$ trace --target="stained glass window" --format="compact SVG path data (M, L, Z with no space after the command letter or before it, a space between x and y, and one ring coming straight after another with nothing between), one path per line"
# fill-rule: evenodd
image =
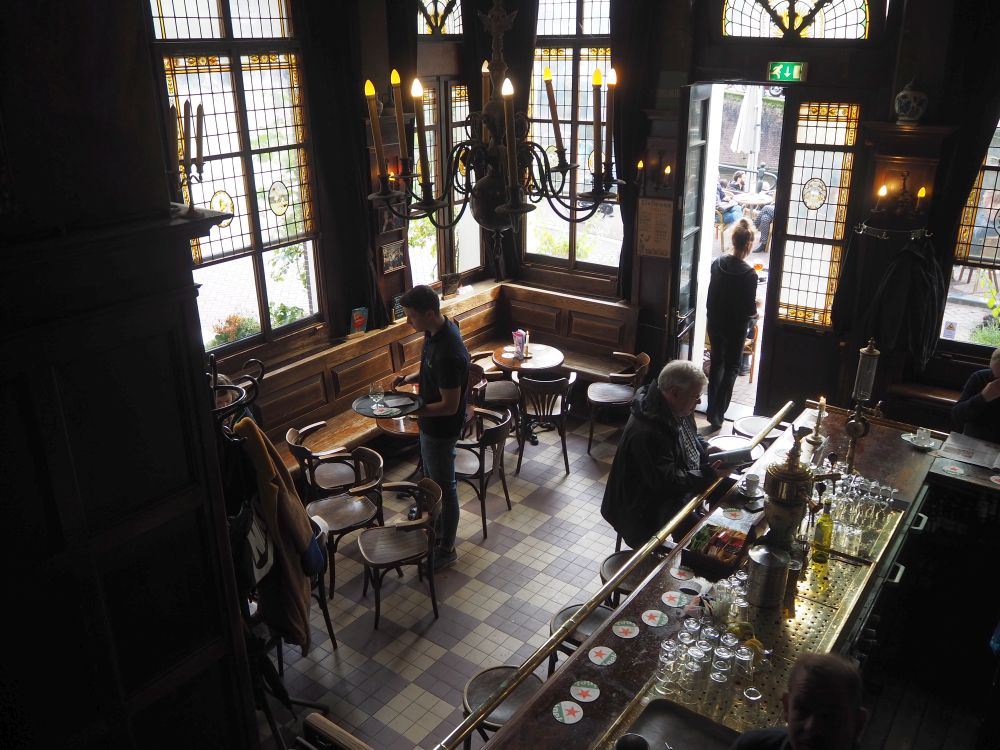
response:
M797 122L791 184L789 194L787 231L782 266L778 316L781 320L824 327L831 325L830 312L840 273L845 239L846 215L852 176L859 118L859 106L853 103L833 102L807 102L800 105Z
M409 221L407 229L409 257L411 265L411 278L414 285L435 283L439 279L438 248L439 244L437 230L429 218ZM422 80L426 146L428 151L430 183L436 196L441 193L441 185L438 179L440 172L440 158L436 135L439 127L438 110L438 96L435 82ZM419 154L417 133L414 133L411 153L415 155ZM424 166L417 160L416 173L423 174Z
M420 0L418 7L418 35L461 35L463 31L462 10L460 0Z
M234 214L234 218L212 228L208 236L191 241L195 281L201 285L198 301L206 350L261 334L267 341L275 329L319 314L314 254L317 231L313 209L311 155L300 80L300 59L292 34L286 0L150 0L155 38L165 42L162 61L168 99L176 111L177 154L184 154L184 103L189 102L194 113L200 104L204 112L203 171L182 187L183 197L196 205ZM261 40L248 48L246 40Z
M594 143L592 74L599 68L606 77L611 66L609 0L539 0L535 58L531 77L528 115L531 139L546 149L551 164L557 163L557 147L544 80L544 69L550 69L562 139L567 161L579 165L566 187L564 198L569 205L575 205L577 195L592 188ZM617 268L620 260L623 231L619 206L615 203L604 204L590 219L578 224L566 222L543 199L526 218L525 254L537 262L577 267L583 264L597 270ZM606 164L606 121L607 87L603 87L600 112L602 159ZM565 215L577 212L559 209Z
M797 37L809 39L867 39L869 34L869 3L865 0L794 0L794 5L788 0L725 0L723 8L723 36L734 37L767 38ZM791 16L794 10L794 22Z

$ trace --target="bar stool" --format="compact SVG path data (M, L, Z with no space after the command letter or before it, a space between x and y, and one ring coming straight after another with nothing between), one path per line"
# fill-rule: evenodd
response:
M463 716L468 717L518 669L512 666L497 666L482 670L473 676L466 684L463 691ZM486 730L494 732L500 729L514 714L528 700L542 687L542 681L534 674L530 674L514 691L481 722L477 730L485 742L489 739ZM464 749L471 750L471 734L464 739Z
M599 605L558 645L557 650L567 655L571 655L602 625L611 617L614 612L613 608L603 605ZM570 605L556 613L550 621L550 635L559 628L580 608L581 603ZM549 656L548 671L547 675L551 677L555 670L557 659L557 654L554 650Z
M654 552L644 560L628 575L620 582L607 601L610 605L616 607L622 595L627 596L637 589L642 582L664 558ZM600 567L600 577L603 584L612 578L634 553L634 550L625 550L611 554L605 558Z

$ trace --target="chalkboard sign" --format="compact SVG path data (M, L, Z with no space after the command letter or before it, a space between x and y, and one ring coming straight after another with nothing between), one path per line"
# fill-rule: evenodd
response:
M406 318L406 314L403 308L401 301L403 294L399 294L393 298L392 317L393 321L402 320Z

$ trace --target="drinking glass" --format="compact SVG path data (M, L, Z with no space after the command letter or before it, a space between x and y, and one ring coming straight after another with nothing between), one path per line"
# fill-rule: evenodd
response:
M730 649L724 646L719 646L714 649L713 656L712 666L715 671L725 673L729 673L732 669L734 657L734 652Z
M671 695L677 692L677 684L675 676L675 667L678 656L678 644L668 639L661 643L660 651L655 679L654 691L662 695Z
M682 632L686 632L692 634L697 639L701 630L701 624L699 620L692 617L687 617L682 624Z
M727 675L719 671L712 671L706 681L705 696L702 704L704 713L711 718L719 720L728 712L730 682Z
M749 605L748 600L744 597L737 597L734 602L734 605L737 613L736 616L738 622L749 622Z
M749 683L753 681L755 652L747 646L739 646L734 653L734 661L737 674L748 679Z
M720 633L718 629L712 626L707 626L702 628L700 635L702 640L708 642L713 647L717 645L720 637Z
M736 726L742 732L762 727L765 723L761 691L754 687L748 687L743 691L735 719Z
M384 396L384 390L382 384L378 381L373 381L369 389L369 395L375 410L379 409Z
M727 631L720 636L720 645L734 651L740 644L739 638L734 634Z

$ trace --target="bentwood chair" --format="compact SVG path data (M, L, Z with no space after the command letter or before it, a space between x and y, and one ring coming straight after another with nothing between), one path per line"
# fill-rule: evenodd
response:
M484 741L488 741L489 737L487 731L497 732L542 686L542 681L534 674L529 674L526 679L515 688L507 698L483 719L477 730ZM466 684L463 691L463 716L468 717L494 693L499 689L502 685L518 668L511 666L496 666L482 670L473 676ZM471 750L471 733L464 739L464 750Z
M390 491L406 491L414 496L416 503L416 517L411 520L401 520L386 526L373 527L362 531L358 538L358 547L365 569L363 595L366 595L369 583L374 587L376 601L374 628L378 628L380 616L382 582L388 570L405 565L416 565L420 579L427 575L434 617L439 617L434 582L433 560L435 539L435 523L442 510L442 490L432 479L424 478L415 484L408 482L386 483L384 489Z
M511 429L512 416L506 409L502 413L476 408L478 439L474 441L464 440L456 443L455 475L457 480L464 482L473 488L481 505L483 539L487 539L486 504L486 491L494 473L499 475L503 488L508 509L512 508L504 470L504 448Z
M550 655L548 665L548 676L552 676L555 670L557 661L557 651L570 655L614 614L614 609L605 605L599 605L564 639ZM550 634L554 633L583 605L578 603L567 606L558 612L551 618L549 626Z
M308 449L304 444L307 437L327 426L324 420L299 429L291 427L286 434L286 444L299 465L307 502L331 495L344 492L346 488L356 483L356 475L351 460L351 455L343 445L319 453Z
M487 381L483 367L472 362L469 367L467 391L466 396L466 413L463 427L462 436L466 437L471 434L477 422L475 409L483 405L484 394L487 386Z
M603 408L630 405L634 398L636 390L644 382L650 363L650 357L644 352L634 355L623 352L613 352L613 356L626 364L626 370L608 374L608 382L595 382L588 387L587 396L590 415L590 427L587 449L588 455L591 450L595 419L598 411Z
M518 385L510 379L505 378L503 373L492 366L493 351L481 351L470 354L472 362L487 361L489 369L485 369L486 385L483 391L480 406L501 411L505 409L510 410L513 416L515 428L519 423L519 413L520 391Z
M303 720L302 728L303 738L297 738L295 747L299 750L374 750L372 747L318 712L314 712L307 715Z
M289 448L299 461L311 469L304 471L307 499L318 498L306 503L306 510L309 515L322 518L328 529L327 542L330 585L329 598L333 598L335 590L335 557L341 539L351 532L383 524L383 460L380 454L368 448L359 447L348 453L339 453L323 458L289 442ZM327 461L335 461L351 468L353 481L339 492L331 492L329 488L319 487L314 483L315 469L323 466Z
M570 473L566 440L566 431L565 418L569 408L569 392L577 377L576 372L571 372L568 377L545 381L527 378L514 371L511 376L520 389L520 400L521 422L518 434L519 449L516 472L520 471L525 444L534 425L553 425L558 431L561 439L566 473Z

